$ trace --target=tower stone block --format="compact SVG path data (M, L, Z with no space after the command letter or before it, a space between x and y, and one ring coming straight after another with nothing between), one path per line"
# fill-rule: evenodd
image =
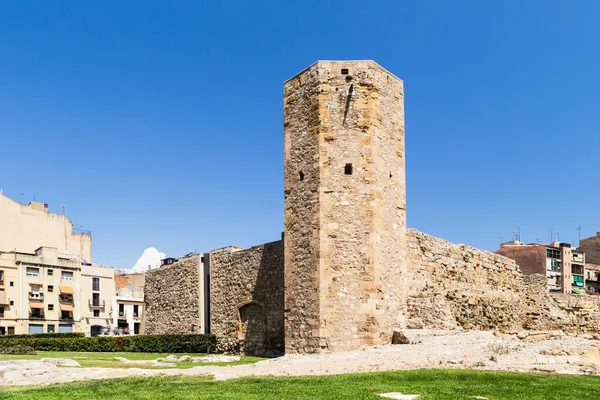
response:
M404 327L406 312L406 294L407 248L406 237L403 82L373 61L319 61L284 83L285 211L285 312L286 352L317 352L325 350L337 351L390 342L393 328Z

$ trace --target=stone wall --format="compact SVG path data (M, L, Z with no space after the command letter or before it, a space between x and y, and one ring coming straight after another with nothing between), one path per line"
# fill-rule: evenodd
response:
M201 313L201 289L200 278L202 263L200 254L193 254L179 259L176 263L151 270L146 272L144 293L145 305L143 316L144 334L176 334L201 333L202 320Z
M523 328L533 330L562 330L568 333L594 332L600 332L600 296L586 296L548 292L546 276L537 274L523 277L522 309L521 314Z
M408 311L408 328L428 328L451 329L460 326L467 329L498 329L505 330L518 329L520 325L520 294L522 290L522 277L518 267L514 261L505 257L464 245L456 245L409 228L407 236L409 254Z
M284 84L285 188L286 352L340 351L389 342L393 329L404 324L406 298L405 195L403 82L372 61L319 61Z
M244 352L250 355L262 355L273 356L282 354L284 350L284 288L283 241L278 241L235 252L227 251L211 252L210 258L211 272L211 332L222 338L243 340Z

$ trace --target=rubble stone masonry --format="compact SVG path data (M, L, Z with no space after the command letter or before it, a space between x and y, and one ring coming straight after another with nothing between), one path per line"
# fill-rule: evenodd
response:
M372 61L319 61L284 84L285 212L285 264L286 352L316 352L324 350L346 350L389 342L393 329L404 325L406 297L405 283L406 265L405 228L404 114L402 81Z
M600 333L600 296L586 296L558 293L552 293L547 290L547 280L544 275L536 274L523 277L523 290L521 311L522 323L523 328L531 330L561 330L573 334L585 332Z
M173 264L161 266L157 269L147 271L146 274L144 294L145 300L143 319L145 334L178 334L201 333L202 318L201 313L201 302L200 297L201 293L200 276L202 263L200 254L194 254L181 258Z
M580 296L548 293L546 276L542 275L523 276L514 260L465 245L455 245L406 227L405 199L404 92L402 81L372 61L319 61L284 83L284 240L246 249L231 247L211 252L210 263L202 263L200 254L184 257L174 264L147 272L145 291L145 333L202 333L208 304L205 300L210 292L210 331L229 343L242 343L246 354L269 355L349 350L365 346L391 343L393 330L400 328L436 328L514 331L522 329L561 329L574 332L600 332L600 296ZM595 250L600 249L600 236L581 241L591 262ZM210 268L210 286L206 281Z
M522 291L522 276L516 263L511 259L465 245L456 245L410 228L407 235L409 253L408 310L408 328L428 328L451 329L460 326L464 328L481 330L490 329L510 330L520 328L520 295Z
M210 258L211 272L211 331L221 338L243 340L245 353L251 355L264 355L271 356L284 354L284 294L283 241L278 241L234 252L229 251L211 252Z

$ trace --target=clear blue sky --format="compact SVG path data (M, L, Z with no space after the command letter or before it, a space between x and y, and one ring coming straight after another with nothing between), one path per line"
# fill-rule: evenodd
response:
M0 6L0 186L9 197L47 202L55 213L66 203L69 218L94 233L94 261L129 269L145 248L152 246L172 256L229 245L249 246L278 239L283 228L283 179L282 82L318 59L373 59L405 81L408 225L448 240L496 250L501 236L509 241L512 229L521 228L523 241L550 240L550 227L566 242L577 241L577 227L583 224L582 237L600 232L598 170L600 90L600 3L596 1L228 1L164 1L4 1Z

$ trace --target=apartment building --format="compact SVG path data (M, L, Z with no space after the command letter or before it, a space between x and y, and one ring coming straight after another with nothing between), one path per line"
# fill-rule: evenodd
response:
M108 267L82 264L76 260L59 257L57 249L50 247L40 247L34 253L10 252L0 252L0 334L24 334L66 332L82 332L90 334L103 326L112 325L111 302L115 298L114 279L114 270Z
M585 288L588 293L600 295L600 265L589 263L586 259L586 263L585 272L586 273L585 280Z
M503 255L516 261L524 275L539 274L546 275L548 282L548 290L566 293L574 292L578 293L585 289L585 277L586 261L584 252L572 249L571 244L555 242L548 245L535 243L531 244L526 244L516 241L512 241L501 244L501 248L494 253Z
M117 323L114 332L120 335L135 335L142 334L142 316L144 304L144 291L145 275L142 273L133 273L117 272L115 277L116 293L116 300L118 312L117 315Z
M0 190L0 250L30 253L42 246L57 248L58 257L69 259L76 259L82 262L92 263L92 240L91 233L83 229L75 228L73 222L68 219L65 214L61 214L49 212L48 204L34 201L27 204L21 204L3 195Z
M21 205L0 193L0 334L15 334L69 332L83 332L89 335L101 331L102 327L114 325L117 310L113 268L92 264L92 239L90 231L73 229L73 224L65 215L49 212L47 204L36 202Z

